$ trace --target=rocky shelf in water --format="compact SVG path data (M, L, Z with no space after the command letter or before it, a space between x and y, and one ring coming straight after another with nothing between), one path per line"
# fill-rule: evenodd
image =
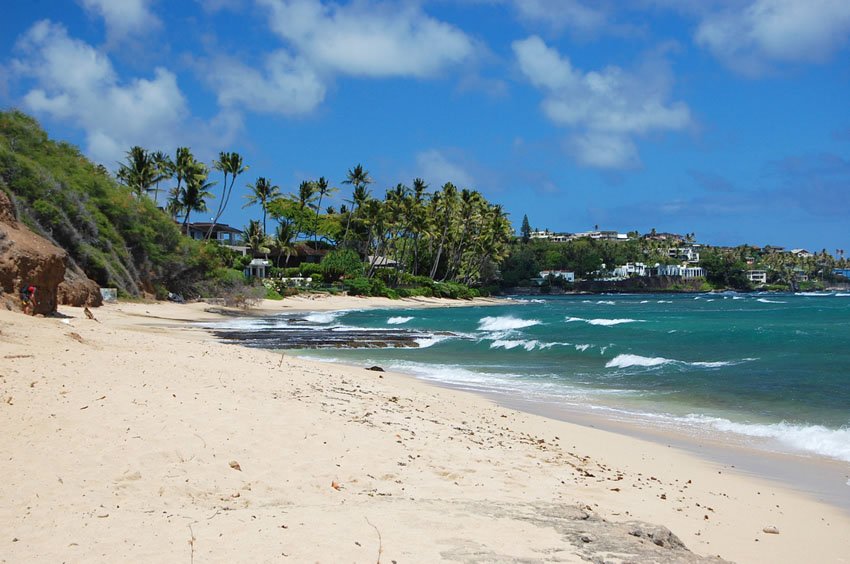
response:
M334 328L294 325L253 329L211 329L213 336L226 342L237 343L245 346L268 349L315 349L338 348L415 348L420 346L419 341L430 338L433 334L407 330L363 329L349 329L341 327Z

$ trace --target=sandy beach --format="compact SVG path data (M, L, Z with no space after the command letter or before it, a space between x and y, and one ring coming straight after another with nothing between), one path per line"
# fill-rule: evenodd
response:
M119 303L95 309L96 321L86 319L81 309L62 307L58 318L33 318L0 310L0 472L0 561L127 562L532 562L629 561L686 562L717 558L741 562L850 562L850 515L787 487L658 443L511 410L477 395L431 386L408 376L301 360L290 355L223 344L189 323L220 318L207 304ZM435 307L447 301L301 297L262 304L255 312L310 311L378 307ZM687 549L658 526L669 528Z

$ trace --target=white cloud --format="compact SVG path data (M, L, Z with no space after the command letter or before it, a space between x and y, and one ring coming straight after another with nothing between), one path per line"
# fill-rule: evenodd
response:
M98 15L104 19L110 37L118 39L127 34L142 33L161 26L161 22L150 10L150 0L79 0L82 5L88 12Z
M433 149L416 154L417 171L422 178L433 188L439 188L448 181L460 188L476 188L476 182L471 174L465 170L461 164L452 160L441 151Z
M569 151L580 164L594 168L615 169L631 168L636 166L641 162L635 144L626 136L591 131L573 136L567 143Z
M84 130L86 135L86 153L96 160L110 166L121 159L126 149L136 144L152 148L172 149L175 141L184 142L209 139L214 130L220 140L239 126L238 120L216 120L210 125L192 121L187 106L187 102L178 85L176 75L164 68L156 68L152 78L136 78L126 81L120 81L109 58L85 42L70 37L62 25L43 20L35 24L17 41L16 48L21 56L12 61L11 68L15 75L33 81L32 87L23 97L23 106L39 115L70 123Z
M573 67L569 59L548 46L536 35L513 43L512 47L521 71L532 84L544 92L543 111L553 123L574 129L577 133L568 145L578 161L589 166L605 168L627 168L640 163L632 137L656 131L684 129L691 124L690 110L683 102L668 102L673 81L672 75L665 61L657 57L648 58L632 72L611 65L600 71L584 72Z
M847 42L850 31L850 3L846 0L754 0L737 9L724 11L707 16L700 24L695 35L696 43L707 48L730 68L745 75L756 76L770 70L772 63L805 63L822 62Z
M284 51L275 51L266 58L263 71L259 71L234 59L224 57L216 59L204 69L204 78L210 83L217 93L219 104L224 107L246 108L252 111L293 115L312 112L325 98L326 88L322 80L303 59L292 57Z
M382 3L364 0L346 4L325 4L318 0L256 0L270 11L270 27L281 38L292 46L299 55L317 67L318 72L370 77L429 77L437 74L447 67L470 59L475 51L474 42L458 28L428 16L414 3Z
M599 5L589 6L579 0L513 0L515 8L522 19L537 23L543 23L556 29L567 27L582 34L597 32L609 23L607 14Z

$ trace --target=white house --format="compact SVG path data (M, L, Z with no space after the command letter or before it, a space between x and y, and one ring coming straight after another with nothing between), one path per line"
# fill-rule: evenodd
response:
M748 280L754 284L767 284L767 272L763 270L747 270L747 276Z
M575 274L573 271L559 270L545 270L539 272L539 277L544 280L550 276L554 278L559 278L571 283L575 281Z
M680 277L686 279L700 278L705 276L705 270L701 267L697 267L682 265L656 265L655 270L658 276L663 276Z
M694 264L698 263L700 260L699 245L690 245L692 246L678 247L668 249L668 255L672 258Z
M268 260L255 258L244 268L244 274L249 277L260 278L267 278L267 268L271 266L271 261Z
M636 263L626 263L626 264L615 268L613 272L614 276L620 278L626 278L634 276L640 276L642 277L647 275L647 269L645 264L640 262Z

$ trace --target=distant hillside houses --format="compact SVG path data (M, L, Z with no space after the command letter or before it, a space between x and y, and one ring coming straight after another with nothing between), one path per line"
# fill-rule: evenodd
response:
M539 231L530 232L530 238L547 240L551 242L567 242L583 238L588 238L596 240L626 241L630 238L628 234L615 231L606 230L602 231L598 230L575 233L555 233L547 230Z

